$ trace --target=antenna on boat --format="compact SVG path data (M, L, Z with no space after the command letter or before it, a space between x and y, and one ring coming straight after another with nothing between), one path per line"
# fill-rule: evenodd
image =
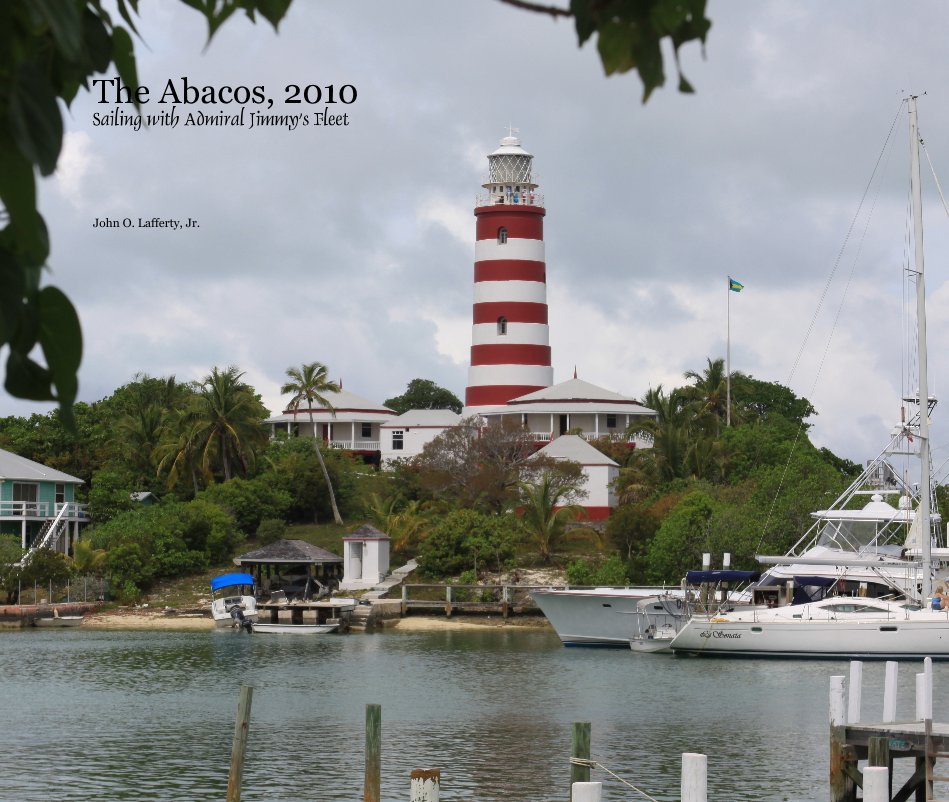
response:
M923 242L922 211L919 160L919 133L915 95L909 95L907 101L910 130L912 204L916 283L917 315L918 381L920 482L919 502L917 513L922 551L922 575L921 596L925 604L932 592L931 517L930 501L931 483L929 424L929 406Z

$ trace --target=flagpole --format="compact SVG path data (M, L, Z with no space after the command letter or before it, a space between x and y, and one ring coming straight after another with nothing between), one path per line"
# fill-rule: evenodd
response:
M726 286L727 304L727 325L726 348L726 386L727 390L726 403L726 426L730 428L731 408L731 387L730 364L730 309L731 279L729 278Z

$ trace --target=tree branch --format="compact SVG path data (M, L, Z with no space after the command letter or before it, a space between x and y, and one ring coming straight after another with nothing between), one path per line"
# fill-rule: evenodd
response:
M555 18L560 17L572 17L573 13L569 9L565 9L554 6L543 5L529 0L498 0L501 2L515 7L534 12L547 14Z

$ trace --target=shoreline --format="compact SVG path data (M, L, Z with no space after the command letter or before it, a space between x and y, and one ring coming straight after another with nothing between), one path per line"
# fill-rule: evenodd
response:
M211 631L216 629L211 618L203 612L186 612L139 608L115 608L87 613L79 629L112 631L123 630L146 631ZM519 629L552 629L544 616L516 616L505 619L495 615L475 616L455 616L448 618L441 616L412 615L402 618L385 621L379 631L420 632L492 628Z

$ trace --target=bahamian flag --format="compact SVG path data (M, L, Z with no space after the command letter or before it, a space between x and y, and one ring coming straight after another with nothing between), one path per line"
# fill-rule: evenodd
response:
M728 279L728 290L735 292L741 292L745 286L743 284L729 276Z

